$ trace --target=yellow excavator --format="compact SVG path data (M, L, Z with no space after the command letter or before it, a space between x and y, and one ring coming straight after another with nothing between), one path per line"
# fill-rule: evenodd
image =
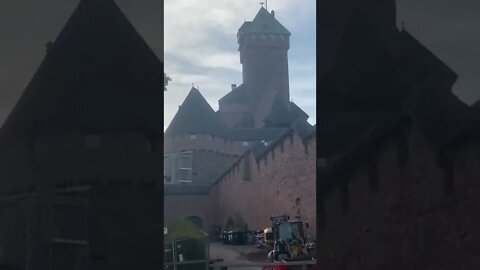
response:
M274 262L285 261L312 261L315 259L308 253L303 227L303 221L289 221L289 216L285 215L271 217L273 237L273 247L268 256L270 261ZM276 266L269 269L281 270L288 269L294 269L294 267L287 268L286 266ZM309 266L308 269L314 269L314 266Z
M275 241L273 232L273 228L271 227L267 227L264 229L263 236L263 240L266 245L269 246L273 247Z

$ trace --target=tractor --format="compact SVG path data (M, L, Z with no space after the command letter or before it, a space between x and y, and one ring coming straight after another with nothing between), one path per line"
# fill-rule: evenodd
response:
M271 217L274 240L273 249L269 252L268 257L270 262L282 262L305 261L313 261L314 259L307 250L302 221L289 221L289 216L285 215L275 216ZM287 270L302 269L302 266L280 266L264 267L264 270ZM315 269L314 265L309 265L307 269Z

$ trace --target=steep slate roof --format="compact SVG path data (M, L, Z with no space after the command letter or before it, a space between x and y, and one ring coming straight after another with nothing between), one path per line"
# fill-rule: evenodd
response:
M298 119L298 118L306 120L308 120L309 116L308 114L299 107L293 102L290 102L290 107L291 113L294 119Z
M433 82L425 85L413 93L405 102L405 109L412 119L420 124L425 134L429 139L435 150L439 150L469 127L473 112L471 108L442 85L437 82Z
M113 0L82 0L79 4L54 43L50 43L47 55L2 127L0 134L2 138L34 136L40 133L50 133L74 131L83 131L101 132L108 131L137 131L161 134L162 130L163 78L163 65L135 29Z
M259 11L253 20L254 21L247 21L238 29L238 34L247 34L245 33L254 34L281 34L290 35L290 32L279 22L275 18L272 14L268 12L265 8L261 7Z
M243 84L242 84L231 91L220 99L219 98L219 103L223 102L234 103L245 103L248 101L247 98L246 86Z
M226 129L218 117L218 116L202 95L198 89L192 87L192 88L165 132L165 136L172 136L184 134L207 134L221 136L226 136Z
M402 123L409 121L414 121L418 123L436 153L439 154L442 149L450 144L463 133L474 127L479 131L480 118L472 117L472 112L468 106L460 100L447 89L443 88L436 83L432 82L424 85L413 93L404 103L404 112L400 112L389 115L373 124L364 132L339 156L331 161L325 175L331 175L337 172L344 170L346 166L369 155L375 145L386 137L398 131ZM319 142L324 143L320 137Z
M290 125L294 119L288 107L286 107L290 105L289 103L287 104L283 103L279 95L278 93L272 103L270 112L264 120L266 126L273 127L285 127Z
M444 80L444 84L450 87L454 84L458 76L453 70L408 32L403 30L398 33L393 40L392 47L395 52L396 57L399 69L403 79L408 79L419 82L420 79L428 78L433 76L437 76L440 79Z
M296 119L291 123L291 127L295 130L302 139L303 140L311 136L315 133L316 133L316 127L311 125L311 124L306 121L302 119Z

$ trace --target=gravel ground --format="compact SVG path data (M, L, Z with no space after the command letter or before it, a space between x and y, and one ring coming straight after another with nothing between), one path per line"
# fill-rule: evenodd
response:
M265 262L267 259L267 255L266 251L257 248L253 245L242 245L238 246L232 245L224 245L221 243L210 243L210 259L223 259L225 263L230 263L235 264L240 263ZM228 270L261 270L261 267L246 267L230 268L229 266Z

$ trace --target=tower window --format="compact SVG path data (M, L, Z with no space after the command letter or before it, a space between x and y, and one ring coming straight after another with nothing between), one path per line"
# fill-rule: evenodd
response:
M193 152L187 150L186 152L171 154L164 156L164 183L170 183L172 184L185 182L189 183L192 182L193 168Z

